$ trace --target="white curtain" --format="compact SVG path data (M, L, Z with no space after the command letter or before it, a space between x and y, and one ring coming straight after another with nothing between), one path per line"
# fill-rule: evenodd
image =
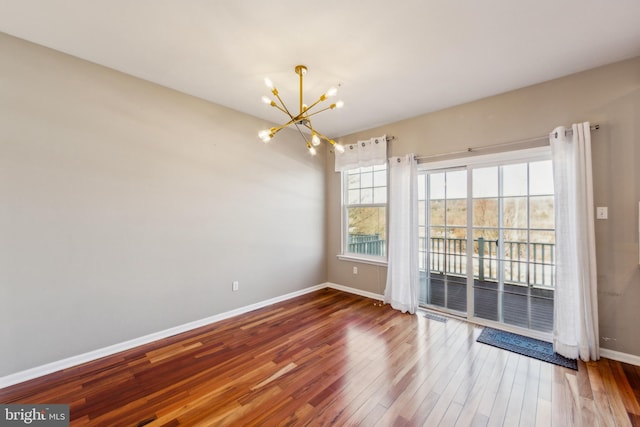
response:
M554 299L554 322L553 339L554 351L568 358L575 359L579 357L585 361L599 359L599 337L597 299L597 277L595 251L594 212L592 174L590 124L586 122L579 124L573 124L570 138L566 136L568 131L563 127L556 128L550 135L553 163L553 172L555 192L556 262L556 287Z
M393 308L403 312L415 313L418 307L419 278L418 273L418 235L417 180L417 163L413 154L400 157L393 157L389 159L388 245L388 271L384 299L385 303L390 303Z
M345 145L345 151L342 153L335 151L335 171L338 172L356 168L383 164L387 161L387 146L386 135L383 136L360 141L354 144Z

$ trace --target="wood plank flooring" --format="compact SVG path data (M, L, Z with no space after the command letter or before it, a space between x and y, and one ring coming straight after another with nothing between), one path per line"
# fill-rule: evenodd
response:
M577 372L475 342L482 328L450 318L446 323L415 315L402 314L386 306L376 306L372 300L328 288L96 361L0 390L0 403L65 403L71 406L71 425L120 426L270 426L280 425L303 426L342 425L381 426L640 426L640 367L605 359L595 363L580 363Z

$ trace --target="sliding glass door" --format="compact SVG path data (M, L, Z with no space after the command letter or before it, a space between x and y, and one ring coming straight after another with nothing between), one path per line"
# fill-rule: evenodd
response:
M420 302L425 305L430 305L460 313L466 313L467 305L467 169L453 169L426 173L419 176L419 197L420 219L419 223L420 243L420 270L421 285Z
M519 327L546 332L551 332L553 321L554 258L555 239L554 226L554 205L551 160L545 160L476 168L472 169L473 205L473 219L472 230L474 242L473 265L477 274L473 281L474 316Z
M466 316L484 323L498 323L545 333L551 332L553 323L553 305L555 257L554 204L551 160L539 154L527 159L489 162L452 169L425 170L419 176L421 304Z

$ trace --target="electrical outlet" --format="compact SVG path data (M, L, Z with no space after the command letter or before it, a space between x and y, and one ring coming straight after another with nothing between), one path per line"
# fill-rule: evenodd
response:
M358 268L359 267L355 266L353 268L353 274L356 275L358 274Z
M239 282L237 281L233 281L232 286L232 291L238 291L239 289Z

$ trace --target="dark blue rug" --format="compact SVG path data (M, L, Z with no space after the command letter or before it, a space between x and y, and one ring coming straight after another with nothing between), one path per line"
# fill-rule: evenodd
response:
M578 370L577 360L568 359L554 352L552 344L547 342L507 332L485 327L476 341L540 360L575 370Z

